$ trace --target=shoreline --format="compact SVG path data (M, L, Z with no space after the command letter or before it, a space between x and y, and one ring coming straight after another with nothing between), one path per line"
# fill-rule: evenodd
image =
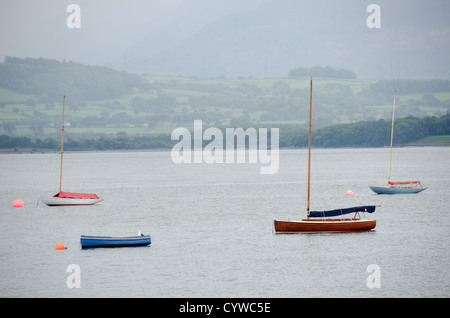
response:
M50 153L59 154L60 151L48 149L19 148L2 148L0 151L0 155L3 154L45 154ZM97 150L66 150L65 153L73 152L80 153L84 152L88 153L95 152L162 152L171 151L172 148L158 148L156 149L121 149L113 150L115 149ZM395 146L392 148L417 147L450 147L450 143L411 143L405 145ZM389 148L386 146L382 147L312 147L318 149L347 149L370 148ZM307 149L307 147L282 147L278 150L288 150L303 149Z

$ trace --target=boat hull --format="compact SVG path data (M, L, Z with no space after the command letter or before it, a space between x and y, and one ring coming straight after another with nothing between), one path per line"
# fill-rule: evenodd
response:
M367 231L376 227L376 220L362 219L304 219L296 221L288 220L274 220L274 227L275 233L306 233L329 232L344 232Z
M104 200L102 199L93 199L71 198L65 198L55 197L51 196L53 197L42 197L41 196L40 201L49 206L61 206L82 205L94 205Z
M80 239L81 247L82 249L93 248L103 248L126 247L131 247L146 246L151 244L151 240L150 235L140 236L121 237L99 236L91 236L81 235Z
M426 189L427 188L417 188L397 187L388 187L370 186L370 187L375 193L380 194L411 194L418 193Z

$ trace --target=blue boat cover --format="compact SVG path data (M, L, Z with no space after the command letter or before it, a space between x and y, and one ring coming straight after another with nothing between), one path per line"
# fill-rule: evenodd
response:
M309 216L310 217L326 217L337 216L355 212L366 212L373 213L375 210L376 206L357 206L359 207L355 207L340 209L338 209L326 211L310 211Z

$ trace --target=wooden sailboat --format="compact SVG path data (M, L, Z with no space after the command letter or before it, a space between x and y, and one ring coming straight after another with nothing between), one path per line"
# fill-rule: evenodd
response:
M65 97L64 95L63 104L62 129L61 153L60 180L59 192L55 195L51 197L41 197L40 201L49 206L77 205L92 205L103 201L103 199L99 198L96 194L86 193L62 192L62 183L63 161L64 139L64 125L65 103Z
M393 136L394 132L395 110L395 103L396 97L394 93L393 109L391 129L390 152L389 163L388 182L387 186L369 186L373 191L378 194L398 194L419 193L427 188L423 188L420 181L398 181L394 182L390 181L391 169L392 156Z
M308 157L308 179L307 202L307 218L300 220L274 220L274 227L275 233L300 233L341 232L364 231L373 229L376 225L376 221L374 220L361 218L360 212L365 212L374 213L376 206L362 206L324 211L310 211L310 177L311 155L311 128L312 106L312 79L311 77L310 88L310 105L309 128ZM340 216L354 212L353 218L331 218L329 217Z

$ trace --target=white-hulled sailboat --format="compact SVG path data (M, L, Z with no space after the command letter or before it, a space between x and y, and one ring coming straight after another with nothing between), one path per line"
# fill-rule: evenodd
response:
M373 191L378 194L405 194L418 193L426 189L422 185L420 181L398 181L394 182L390 181L391 170L392 154L393 138L394 132L395 110L395 103L396 97L394 93L393 109L391 129L390 151L389 162L389 166L388 177L386 186L369 186Z
M49 197L40 197L40 201L49 206L54 206L77 205L93 205L104 200L95 194L87 193L63 192L62 189L62 183L63 161L64 139L64 125L65 103L65 95L63 101L62 129L61 150L61 159L60 178L60 182L59 191L56 195Z

